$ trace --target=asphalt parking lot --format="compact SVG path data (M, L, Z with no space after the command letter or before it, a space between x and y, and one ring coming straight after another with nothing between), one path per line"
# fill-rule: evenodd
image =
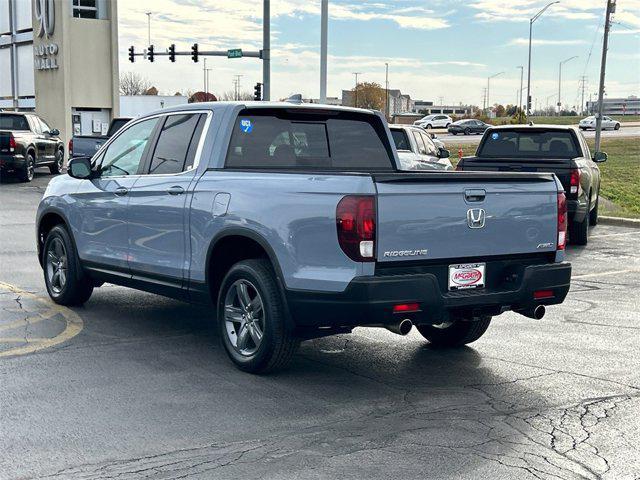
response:
M0 183L0 479L203 478L378 478L499 479L503 478L640 479L640 305L640 230L600 225L593 229L589 247L568 249L574 267L571 293L563 305L552 307L540 322L510 312L495 319L487 334L471 346L457 351L434 350L415 331L403 338L381 329L358 329L352 334L305 342L287 372L261 377L240 373L229 363L212 329L211 312L149 294L107 285L96 290L85 307L72 309L56 306L48 300L35 252L34 219L37 204L51 175L39 173L31 184Z

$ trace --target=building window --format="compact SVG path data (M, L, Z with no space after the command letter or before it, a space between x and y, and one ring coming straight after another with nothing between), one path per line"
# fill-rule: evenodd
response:
M97 0L72 0L73 10L73 17L78 18L84 18L95 19L100 18L98 14L98 9Z

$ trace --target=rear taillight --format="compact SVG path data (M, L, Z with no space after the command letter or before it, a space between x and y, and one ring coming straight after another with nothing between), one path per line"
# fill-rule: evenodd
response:
M567 203L565 194L561 191L557 196L557 228L558 232L557 245L557 250L564 250L566 245L567 229Z
M578 169L571 169L570 172L570 193L572 194L576 194L579 192L580 188L580 170Z
M68 143L68 150L69 156L72 156L73 154L73 139L70 139Z
M10 152L14 152L16 148L16 143L15 139L13 135L10 135L9 140L9 150Z
M344 196L337 205L336 213L337 231L339 244L346 255L354 261L363 262L374 261L376 226L376 217L375 196Z

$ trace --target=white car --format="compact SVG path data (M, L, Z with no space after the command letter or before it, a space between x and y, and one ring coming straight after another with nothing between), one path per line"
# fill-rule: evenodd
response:
M443 148L437 147L429 134L422 129L409 125L391 125L389 126L400 161L402 170L452 170L453 168L449 158L449 151Z
M431 114L433 115L428 115L414 122L414 125L427 129L436 128L448 128L453 121L451 117L447 115L441 114Z
M607 116L602 116L602 130L610 129L617 130L620 128L620 122L614 120ZM579 128L583 130L592 129L596 129L596 116L590 116L583 119L579 122Z

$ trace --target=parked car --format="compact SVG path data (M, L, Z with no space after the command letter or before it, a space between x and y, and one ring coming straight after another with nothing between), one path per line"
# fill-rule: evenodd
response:
M16 173L23 182L30 182L34 176L35 168L47 165L52 173L60 173L63 167L64 155L64 146L59 136L59 131L51 127L43 120L35 114L14 112L0 112L0 172L6 173Z
M486 129L491 126L479 120L473 119L465 119L463 120L459 120L451 124L448 128L448 132L454 135L461 134L467 135L474 134L483 134Z
M607 155L603 152L597 152L592 156L586 141L582 134L577 128L570 126L538 126L512 126L492 127L486 131L478 147L475 157L462 157L456 168L463 171L507 171L550 172L555 174L562 183L567 198L569 218L569 240L576 245L586 245L588 241L589 227L597 224L601 177L598 163L606 161Z
M279 369L289 361L301 340L347 332L358 326L382 326L404 335L416 324L418 332L435 346L458 347L481 338L494 316L511 309L529 317L542 318L546 306L563 302L570 286L571 266L564 261L566 205L561 185L552 174L425 172L402 172L392 137L381 112L335 106L266 102L219 102L183 105L135 119L108 140L93 158L79 157L70 160L69 175L55 177L48 186L37 212L37 250L49 296L60 305L83 305L102 282L109 282L193 302L210 304L224 348L238 368L252 373Z
M389 127L391 132L401 165L401 170L452 170L453 168L449 158L450 153L446 149L437 147L431 137L423 129L407 125L390 125Z
M131 120L131 118L122 117L118 118L114 118L110 124L106 135L74 135L69 142L68 146L69 158L85 156L91 156L97 152L106 141Z
M602 116L602 129L604 130L608 129L619 130L621 125L619 121L614 120L607 116ZM596 129L596 116L590 116L583 119L579 122L579 128L583 130Z
M447 115L439 114L431 114L433 115L428 115L419 120L415 121L414 125L427 129L436 128L448 128L453 121L451 117Z

